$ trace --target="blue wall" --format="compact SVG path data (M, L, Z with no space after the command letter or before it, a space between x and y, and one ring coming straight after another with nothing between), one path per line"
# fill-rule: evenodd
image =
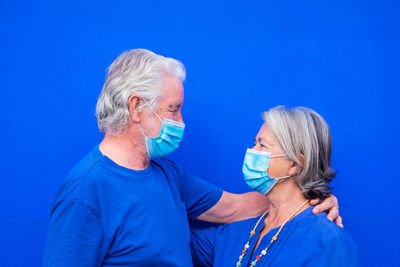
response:
M262 122L260 112L278 104L289 106L303 105L317 110L330 124L333 136L333 165L339 171L334 183L334 194L338 197L345 226L359 244L366 266L399 266L400 219L398 163L400 106L398 102L400 46L399 29L400 22L398 1L263 1L247 3L236 1L62 1L19 1L3 0L0 4L0 69L1 85L0 126L1 167L0 206L0 266L40 266L50 205L59 183L74 164L101 140L94 116L94 107L104 79L105 69L123 50L142 47L179 59L186 65L188 75L185 84L185 102L183 113L187 128L182 146L172 157L195 174L232 192L244 192L249 190L242 180L241 169L245 149L250 146Z

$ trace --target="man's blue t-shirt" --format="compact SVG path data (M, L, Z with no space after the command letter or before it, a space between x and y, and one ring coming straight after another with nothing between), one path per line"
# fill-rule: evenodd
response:
M222 194L222 190L185 171L182 167L167 159L152 160L148 168L140 171L131 170L118 165L102 154L97 146L85 158L74 167L62 184L57 194L52 207L44 257L44 266L192 266L190 251L190 233L187 218L194 219L217 203Z

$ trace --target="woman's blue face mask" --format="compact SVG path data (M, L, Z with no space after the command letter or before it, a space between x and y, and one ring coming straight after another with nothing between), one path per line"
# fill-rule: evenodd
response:
M246 152L244 160L242 169L245 181L249 187L258 192L265 195L272 189L279 179L289 178L291 176L285 176L273 178L269 176L267 172L268 170L270 159L274 157L283 157L287 155L276 155L272 156L270 152L260 151L248 148Z

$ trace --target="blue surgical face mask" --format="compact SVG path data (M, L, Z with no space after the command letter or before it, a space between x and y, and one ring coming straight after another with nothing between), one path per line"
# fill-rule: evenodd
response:
M145 142L148 155L150 159L158 158L163 157L173 152L179 145L183 137L185 126L185 124L172 120L165 118L162 120L152 108L148 105L153 112L156 116L162 123L159 136L153 138L145 135L143 130L139 123L138 125L142 133L145 138Z
M267 172L270 160L270 158L275 157L282 157L287 155L276 155L272 156L271 153L252 149L247 149L244 160L242 171L243 171L244 179L248 186L253 189L262 194L266 195L273 187L279 179L289 178L291 176L286 176L273 178L269 176Z

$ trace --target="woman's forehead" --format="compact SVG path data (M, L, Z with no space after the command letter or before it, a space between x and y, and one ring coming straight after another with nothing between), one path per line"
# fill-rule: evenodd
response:
M256 137L257 141L261 141L263 140L268 142L272 144L276 142L278 142L277 141L271 130L269 128L267 124L265 122L260 129Z

